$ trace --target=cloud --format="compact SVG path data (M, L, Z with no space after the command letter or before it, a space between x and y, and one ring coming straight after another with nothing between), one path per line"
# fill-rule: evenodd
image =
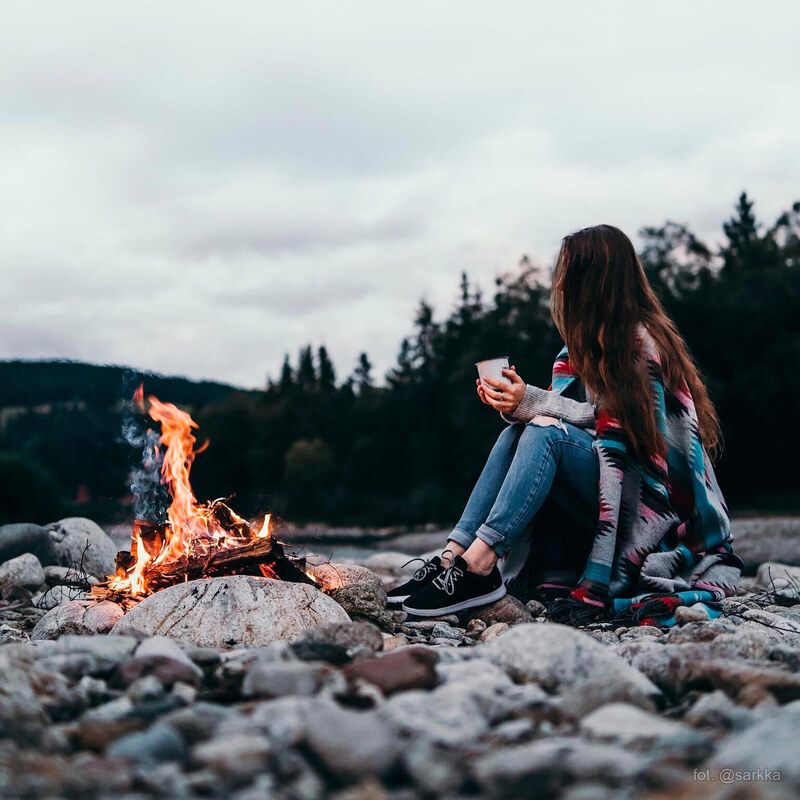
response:
M86 1L78 9L51 2L16 9L0 33L0 171L0 256L5 304L0 327L0 357L71 357L259 385L306 342L327 345L343 377L365 349L381 373L391 365L423 295L444 313L452 306L462 269L490 290L492 278L528 253L546 271L565 232L605 220L633 234L642 226L677 218L713 241L740 190L750 190L767 220L795 199L800 173L794 145L800 134L792 20L795 5L778 1L755 10L743 1L668 5L507 2L500 11L476 2L410 3L398 8L363 2L298 4L140 2L131 7Z

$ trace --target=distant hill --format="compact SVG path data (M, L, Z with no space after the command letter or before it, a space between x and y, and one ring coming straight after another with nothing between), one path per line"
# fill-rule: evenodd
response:
M97 365L82 362L59 360L2 360L0 364L0 408L38 406L52 403L79 402L95 408L110 408L123 399L129 398L140 381L144 381L145 391L154 394L165 401L188 406L201 406L220 399L240 389L227 384L209 381L195 381L184 377L166 376L119 366Z

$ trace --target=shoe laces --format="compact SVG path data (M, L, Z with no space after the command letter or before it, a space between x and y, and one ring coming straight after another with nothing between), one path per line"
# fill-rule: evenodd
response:
M419 557L418 558L414 558L406 562L403 566L404 567L417 561L422 561L422 565L413 573L413 579L419 581L423 580L429 573L434 571L438 568L436 564L434 564L432 559L426 560Z
M457 580L464 576L464 571L451 561L451 565L447 568L438 576L434 579L433 584L443 591L447 594L453 596Z

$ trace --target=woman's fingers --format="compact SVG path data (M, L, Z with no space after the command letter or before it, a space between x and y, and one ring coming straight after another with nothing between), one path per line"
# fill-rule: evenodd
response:
M511 368L502 370L502 374L506 376L513 384L517 384L524 383L523 379L517 374L515 368L511 366Z

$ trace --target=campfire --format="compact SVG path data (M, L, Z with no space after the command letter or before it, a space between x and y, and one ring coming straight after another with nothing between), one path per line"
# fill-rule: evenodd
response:
M221 499L198 503L191 486L190 473L194 458L205 446L196 449L196 438L193 432L198 426L188 413L151 395L146 397L141 385L134 396L134 407L160 426L160 435L150 429L144 439L143 463L158 473L158 482L167 488L171 501L164 520L136 519L133 528L130 551L121 551L116 558L117 572L91 590L96 598L112 600L129 609L148 595L176 583L195 579L237 574L257 575L277 579L314 584L314 580L305 570L305 560L288 556L272 531L272 516L268 514L254 523L241 518Z

